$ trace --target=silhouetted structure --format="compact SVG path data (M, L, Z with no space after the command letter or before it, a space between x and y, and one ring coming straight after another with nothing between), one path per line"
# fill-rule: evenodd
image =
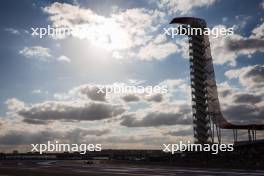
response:
M194 129L194 136L196 140L196 143L201 143L201 144L213 142L214 144L215 132L217 136L218 143L221 143L221 129L233 129L234 139L235 143L237 140L237 129L244 129L248 130L249 141L256 141L256 130L264 130L264 125L257 124L239 125L231 124L224 118L222 114L218 97L216 81L215 80L215 76L208 35L189 35L190 72L192 93L192 108L194 120L193 119ZM179 18L174 18L171 23L183 24L187 28L200 28L203 32L207 26L205 20L198 18L184 17Z

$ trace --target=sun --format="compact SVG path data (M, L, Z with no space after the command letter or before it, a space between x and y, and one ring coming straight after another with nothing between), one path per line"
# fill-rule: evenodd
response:
M73 35L77 36L82 39L87 39L92 43L90 44L95 45L95 46L112 52L121 51L131 48L132 44L132 39L128 29L113 19L107 19L105 20L97 23L89 24L85 24L77 25L73 30Z

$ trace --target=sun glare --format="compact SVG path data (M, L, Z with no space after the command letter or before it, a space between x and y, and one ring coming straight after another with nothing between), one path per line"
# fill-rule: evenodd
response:
M88 39L91 43L93 45L97 47L99 47L111 52L123 50L128 49L131 45L131 41L130 37L126 28L122 28L119 23L111 19L108 19L98 24L90 25L78 25L73 31L73 35L75 35L83 39Z

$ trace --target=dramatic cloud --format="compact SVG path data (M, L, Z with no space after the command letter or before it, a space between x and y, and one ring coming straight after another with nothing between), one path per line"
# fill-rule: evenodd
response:
M212 54L213 59L215 64L227 64L231 66L235 66L237 62L238 61L236 61L238 57L244 55L250 58L252 55L258 52L264 52L263 32L264 30L264 22L263 24L253 29L250 36L248 37L244 37L238 34L235 34L228 37L226 36L220 36L216 38L215 38L211 36L210 39ZM218 25L214 27L216 28L223 29L227 29L227 27L223 25Z
M248 104L237 104L235 105L230 105L224 109L224 113L229 120L230 118L233 122L238 123L245 123L243 124L250 123L263 124L264 122L263 115L264 117L264 106L260 107L254 105Z
M232 66L236 65L236 59L238 55L238 53L234 51L229 50L228 46L227 48L229 42L234 39L238 40L242 38L240 35L238 35L234 34L234 35L228 37L224 36L220 36L216 38L214 37L210 37L211 52L214 62L214 64L219 64L221 65L226 63ZM227 29L227 27L223 25L218 25L213 28L223 29Z
M225 74L229 79L238 78L240 83L244 86L250 88L248 89L260 90L262 89L263 91L264 83L264 65L253 65L255 66L251 66L243 67L239 69L235 69L227 71Z
M53 120L79 121L92 121L105 119L115 117L123 113L125 110L124 108L118 105L112 105L104 103L98 103L90 102L90 103L74 101L73 102L67 101L69 102L55 101L48 101L39 104L35 104L31 106L18 111L17 113L22 116L26 119L35 120L39 120L36 122L41 123L40 121ZM33 121L24 120L26 122L35 123Z
M21 50L18 52L22 55L28 58L32 58L37 59L44 61L48 61L51 57L50 50L49 48L45 48L41 46L33 46L31 47L25 47Z
M138 49L149 41L156 36L152 33L158 30L159 23L161 23L163 18L165 14L157 10L149 10L142 8L127 9L127 10L121 12L117 12L108 17L103 16L96 13L89 9L83 8L69 4L56 2L42 9L51 16L49 18L53 25L59 27L66 26L72 29L72 36L81 39L86 39L96 46L112 52L113 57L122 58L137 55L131 50ZM68 15L64 15L66 12Z
M219 0L150 0L152 1L128 4L121 2L114 3L117 7L110 7L106 11L92 5L75 3L50 2L41 7L43 11L32 22L37 21L43 25L29 24L33 27L69 27L72 31L71 35L57 38L45 35L42 39L35 37L31 37L29 32L17 27L3 29L9 44L15 43L21 47L19 52L20 56L34 62L40 60L49 62L39 62L32 64L23 63L23 69L19 69L19 61L14 65L15 57L5 60L3 66L15 66L4 78L12 82L3 88L4 96L9 98L5 103L8 108L2 108L4 117L0 117L0 145L14 145L23 145L27 146L31 143L45 143L49 140L59 140L71 143L80 142L93 142L106 143L113 148L158 148L163 143L175 142L179 139L187 139L193 137L191 94L189 71L181 58L189 58L187 36L177 36L173 39L165 35L163 28L178 26L169 24L172 18L187 15L208 17L200 8L215 10L209 6L218 5ZM236 123L262 123L264 113L264 65L255 65L229 70L225 74L230 80L221 84L218 88L222 111L228 121ZM212 53L214 64L218 64L215 72L221 72L232 66L240 66L250 62L258 63L264 52L264 24L260 16L247 13L233 14L228 13L223 16L223 22L227 25L233 24L235 34L231 36L210 37ZM144 86L157 84L161 86L166 85L169 92L162 94L158 93L104 93L99 90L100 86L118 86L123 83L127 86L133 85ZM236 63L245 57L258 56L241 63ZM221 18L215 21L212 15L209 26L218 22ZM13 98L12 93L19 97L23 98L26 102ZM216 25L220 29L232 26ZM104 127L109 127L116 130L110 131ZM8 52L18 47L8 48ZM166 77L170 79L159 82ZM115 60L111 58L122 59L129 60ZM220 80L227 79L220 76ZM259 25L253 27L258 21ZM224 3L220 7L228 5ZM5 90L11 87L15 89ZM77 86L86 82L87 84Z
M234 97L234 102L239 103L251 103L253 104L258 103L262 101L262 97L254 94L246 93L239 93L241 94L236 94Z
M255 51L254 52L258 51L263 52L264 52L264 40L258 39L242 39L240 40L233 40L229 41L228 46L229 49L234 51L245 50L254 50L252 51L251 52Z
M219 96L223 114L227 120L236 124L248 124L252 123L259 124L264 123L263 119L264 107L263 101L264 99L264 94L263 92L255 91L252 89L247 89L247 91L240 90L232 87L226 83L219 85Z
M194 8L208 6L213 4L216 0L205 0L191 1L193 0L181 1L176 0L172 1L163 0L157 3L159 10L153 10L141 8L127 9L123 11L118 11L107 17L100 15L90 9L84 8L69 4L56 2L42 9L49 15L49 20L52 22L53 26L62 27L66 26L72 29L72 36L81 39L86 39L91 42L91 44L111 52L113 58L120 59L127 58L131 59L152 60L162 60L175 53L180 53L186 58L186 41L177 39L173 42L169 41L163 33L161 27L165 24L169 24L164 13L168 11L172 14L179 12L183 14L189 12ZM64 15L66 12L68 15Z

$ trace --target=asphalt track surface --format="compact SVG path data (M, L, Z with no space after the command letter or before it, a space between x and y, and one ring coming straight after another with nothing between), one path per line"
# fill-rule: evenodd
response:
M140 166L120 164L94 164L74 163L59 161L57 162L38 162L34 163L30 162L17 162L6 164L0 162L0 176L32 175L68 175L73 176L77 175L80 176L84 175L91 176L95 176L99 175L106 176L110 175L139 176L173 176L177 175L188 176L220 176L224 175L231 176L264 176L264 170L253 170L231 169L224 169L202 168L177 167L153 166Z

